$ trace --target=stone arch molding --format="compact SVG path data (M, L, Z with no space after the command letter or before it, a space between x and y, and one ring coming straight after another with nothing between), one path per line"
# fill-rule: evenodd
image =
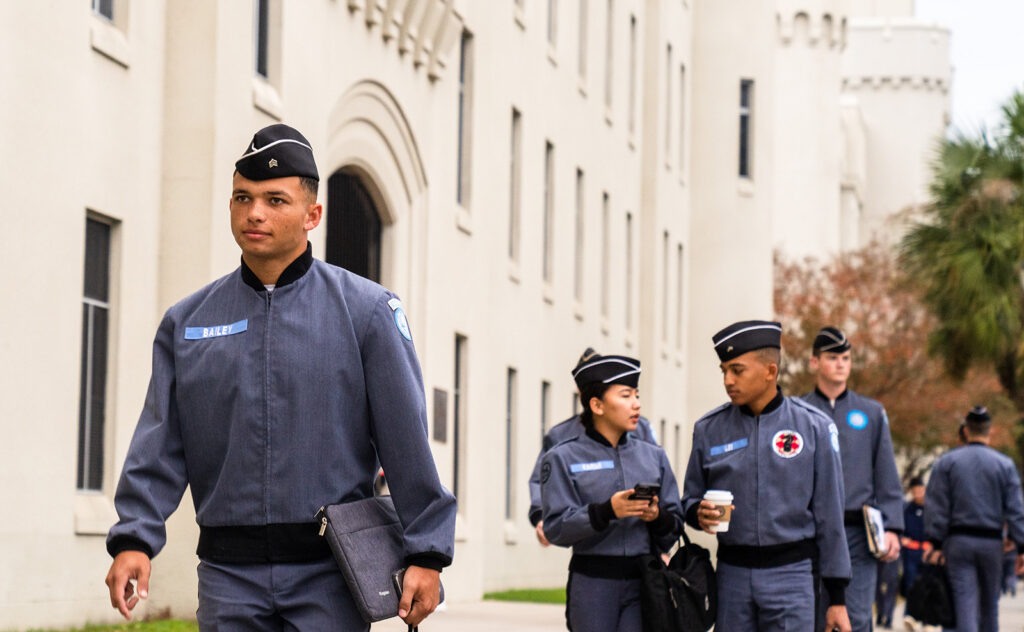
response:
M381 258L382 283L400 293L408 304L422 283L416 271L424 269L426 227L427 175L415 136L403 109L390 91L379 82L367 79L357 82L344 92L330 112L327 129L327 159L328 175L341 170L357 175L366 187L380 215L383 224Z

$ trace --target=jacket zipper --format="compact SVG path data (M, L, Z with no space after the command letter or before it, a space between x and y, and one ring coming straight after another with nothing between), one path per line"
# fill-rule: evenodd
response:
M270 522L270 462L271 436L270 403L270 339L272 292L267 290L265 305L266 323L264 333L264 406L265 443L264 456L265 463L264 474L264 519Z

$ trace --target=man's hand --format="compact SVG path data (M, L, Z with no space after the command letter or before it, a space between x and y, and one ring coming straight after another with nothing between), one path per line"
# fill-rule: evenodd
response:
M659 499L658 496L654 496L654 498L650 501L648 506L644 509L640 516L641 520L645 522L652 522L658 518L660 511L658 503Z
M542 520L537 523L535 528L536 536L540 544L544 547L550 547L550 542L546 537L543 531L543 522Z
M697 514L699 526L706 532L713 535L716 534L716 529L722 515L713 502L706 500L702 500L699 505ZM735 510L735 506L731 506L731 510Z
M892 562L898 559L901 547L899 536L895 533L890 531L886 531L884 541L886 546L887 554L880 560L883 562Z
M944 565L946 560L942 551L935 549L927 552L923 557L923 561L928 564Z
M140 598L145 600L148 596L148 586L151 569L150 559L145 553L138 551L123 551L114 558L105 581L108 587L112 607L118 610L127 620L131 620L131 611L135 608ZM136 596L134 587L130 580L136 580L138 591Z
M641 517L649 505L649 500L629 500L628 497L634 493L634 489L627 489L615 493L611 498L611 503L614 513L617 518L634 517Z
M851 632L852 630L846 607L841 605L837 605L828 607L826 614L826 621L825 632L832 632L835 630L842 632Z
M404 574L403 590L399 606L399 617L409 625L415 627L419 625L427 616L433 613L440 601L440 588L439 571L416 566L409 566Z
M1015 564L1015 574L1018 576L1024 574L1024 555L1018 554Z

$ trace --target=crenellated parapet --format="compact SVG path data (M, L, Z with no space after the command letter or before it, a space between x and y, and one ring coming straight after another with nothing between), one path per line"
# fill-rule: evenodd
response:
M415 68L425 67L430 81L439 80L448 64L449 56L463 29L463 20L454 9L454 0L346 0L349 11L354 15L360 14L368 29L377 29L384 42L396 42L397 53L401 56L410 58Z
M776 5L777 30L780 43L785 46L800 45L827 50L841 51L846 45L847 17L842 0L777 0Z
M952 78L952 70L949 59L949 32L947 28L910 19L859 19L850 21L848 48L842 59L842 86L844 91L920 91L948 95Z
M842 90L852 92L867 90L917 91L934 92L947 95L951 86L947 77L867 75L868 76L846 77L842 78Z

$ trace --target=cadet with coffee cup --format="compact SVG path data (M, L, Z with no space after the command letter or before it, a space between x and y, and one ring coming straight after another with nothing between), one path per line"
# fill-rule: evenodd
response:
M688 524L718 536L718 603L716 629L734 631L815 631L815 570L819 570L833 605L827 610L825 630L851 631L843 593L850 577L850 562L843 523L843 484L837 428L821 411L797 398L783 397L777 386L780 357L781 326L778 322L742 321L720 331L712 337L730 402L711 411L695 423L682 501Z

